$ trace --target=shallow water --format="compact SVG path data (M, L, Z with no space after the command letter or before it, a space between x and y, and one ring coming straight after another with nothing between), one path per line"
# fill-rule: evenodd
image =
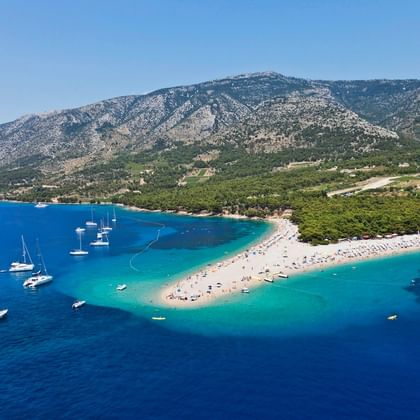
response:
M297 276L252 290L249 295L238 294L201 309L177 310L157 307L156 296L163 285L196 268L245 248L268 232L268 224L216 218L197 218L154 213L136 213L117 208L118 223L110 236L111 248L92 250L88 258L74 259L68 255L68 249L79 246L73 229L90 217L88 206L50 206L45 209L34 209L32 205L2 204L0 210L2 237L0 244L0 268L4 268L19 255L19 236L23 232L31 251L38 236L49 271L54 275L54 283L34 291L23 290L21 275L0 274L0 307L9 307L9 319L0 322L0 418L68 418L72 417L133 418L344 418L418 418L420 414L417 402L418 378L420 374L419 332L420 320L420 280L413 287L410 280L420 277L420 255L416 253L343 266ZM74 298L84 298L89 302L81 311L70 310ZM96 218L105 217L109 207L95 207ZM129 286L126 291L117 293L114 286L123 282ZM399 319L393 323L385 319L391 313L399 313ZM157 314L166 316L166 321L154 322L150 317ZM85 245L94 235L87 232ZM159 240L151 244L160 230Z

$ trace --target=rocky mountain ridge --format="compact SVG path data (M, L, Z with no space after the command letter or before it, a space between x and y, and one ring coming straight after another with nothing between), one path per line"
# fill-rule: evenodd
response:
M29 165L49 171L65 170L69 172L97 161L107 160L123 152L141 151L149 148L166 149L174 143L208 142L214 144L229 142L244 145L250 150L269 152L291 147L323 147L349 150L353 148L355 153L377 149L392 142L398 143L402 134L414 140L419 138L420 80L394 81L362 81L348 82L314 81L289 77L271 72L242 75L186 86L162 89L145 95L123 96L72 109L25 116L0 126L0 165L9 167Z

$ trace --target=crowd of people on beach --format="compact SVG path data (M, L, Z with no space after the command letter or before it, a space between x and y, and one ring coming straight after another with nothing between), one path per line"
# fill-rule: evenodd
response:
M260 243L231 258L225 260L214 265L209 264L202 270L180 281L165 295L166 299L193 302L204 298L209 299L226 294L241 291L245 293L250 293L248 287L264 280L269 281L279 277L286 277L291 273L354 260L358 260L395 253L410 249L420 249L420 234L378 239L364 240L350 240L334 244L317 246L315 247L298 241L298 228L286 219L276 220L277 228L270 236Z

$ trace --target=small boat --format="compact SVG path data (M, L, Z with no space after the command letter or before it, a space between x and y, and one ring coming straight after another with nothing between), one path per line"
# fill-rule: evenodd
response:
M397 314L394 314L389 316L388 315L387 320L395 321L393 320L395 320L399 317L398 316Z
M40 269L25 281L23 284L24 287L28 287L35 288L39 286L50 282L53 280L53 276L49 275L47 271L44 259L40 250L39 243L37 242L38 251L39 265Z
M91 208L91 219L90 221L86 221L85 225L88 227L96 227L97 225L98 224L94 221L93 214L93 208Z
M80 308L86 304L86 301L82 300L76 300L72 305L72 309L78 309Z
M266 277L264 279L265 282L274 283L274 280L272 278Z
M2 309L4 310L0 310L0 319L2 319L6 317L8 313L8 309Z
M94 241L90 243L90 246L99 247L105 246L109 246L109 241L106 234L104 233L100 233L100 237L99 237ZM99 236L99 233L98 234Z
M25 242L24 239L23 235L21 236L22 246L22 254L23 260L18 262L12 262L10 268L9 267L9 272L20 272L31 271L34 269L34 265L32 261L31 257ZM27 258L28 256L28 260L27 262Z
M102 231L104 232L108 232L113 230L114 229L110 226L109 221L109 211L107 214L107 225L104 227L102 227Z
M78 227L75 229L76 233L84 233L86 230L87 229L80 227Z
M72 250L68 253L72 256L85 256L89 254L89 252L85 250L79 249L75 249L73 250Z
M288 278L289 276L287 274L281 273L276 274L279 276L277 277L284 278Z
M42 274L39 272L34 275L26 280L23 284L24 287L28 287L35 288L42 285L50 282L53 280L53 276L46 274Z
M74 249L69 252L70 255L73 256L84 256L89 254L90 253L86 250L83 250L82 247L82 241L81 237L82 237L81 233L79 233L79 249Z
M241 292L245 294L249 294L249 288L245 287L243 288L242 288Z
M41 209L39 208L44 208L48 207L48 205L44 203L38 202L35 206L35 208Z
M115 209L113 209L113 218L110 220L115 223L117 220L116 216Z
M118 285L116 288L116 290L121 291L125 290L127 287L127 285L125 284L120 284L122 285Z
M166 317L162 316L156 316L152 317L152 320L163 321L161 320L166 320Z

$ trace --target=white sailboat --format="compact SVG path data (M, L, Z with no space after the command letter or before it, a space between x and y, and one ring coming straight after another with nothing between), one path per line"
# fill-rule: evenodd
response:
M75 256L83 256L88 255L89 252L87 250L83 250L82 247L82 237L81 233L78 234L79 238L79 249L74 249L69 252L70 255Z
M76 233L84 233L86 230L87 229L80 227L78 227L75 229Z
M111 231L114 229L110 226L109 219L109 211L107 214L107 225L104 227L102 227L102 231L107 232Z
M34 269L34 265L31 258L30 254L25 243L23 235L21 236L22 246L22 251L23 261L13 262L12 261L11 265L9 269L9 272L20 272L31 271Z
M115 207L113 210L113 218L110 220L115 223L117 220L115 211Z
M8 313L8 309L2 309L4 310L0 310L0 319L2 319L6 317Z
M98 232L96 240L90 243L90 246L98 247L105 246L109 246L109 241L106 233L104 232Z
M88 227L96 227L97 225L98 224L94 221L93 214L93 209L91 206L91 219L90 221L86 221L85 225Z
M39 260L39 264L40 268L38 272L35 273L23 283L23 287L28 287L35 288L39 286L50 282L53 280L53 276L49 275L47 271L44 259L40 250L39 243L38 244L37 243L39 255L38 253Z

